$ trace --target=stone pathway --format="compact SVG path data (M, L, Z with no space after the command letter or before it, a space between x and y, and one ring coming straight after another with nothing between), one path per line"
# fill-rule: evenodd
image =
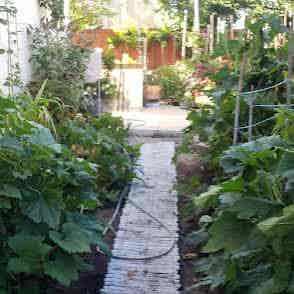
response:
M189 125L189 123L186 119L187 115L187 111L182 109L178 107L170 106L162 106L158 107L153 107L145 108L138 110L134 110L126 112L113 112L113 115L122 117L126 123L130 125L131 130L131 134L136 135L147 137L176 137L180 135L183 129Z
M135 181L132 186L129 197L124 208L118 232L115 241L113 251L114 256L109 263L104 287L101 293L110 294L150 294L154 293L167 294L175 294L179 293L180 283L179 271L180 267L179 262L179 254L177 245L178 233L177 208L177 196L172 190L176 175L175 169L171 161L175 150L175 142L157 142L155 143L147 143L142 146L141 155L139 162L140 166L138 174L144 181ZM159 258L150 258L150 257L164 254ZM148 212L146 215L140 208L141 208ZM151 218L150 214L156 218Z

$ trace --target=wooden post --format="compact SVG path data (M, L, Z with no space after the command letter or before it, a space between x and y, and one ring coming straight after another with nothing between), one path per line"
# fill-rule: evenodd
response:
M199 0L194 0L194 16L193 31L196 33L200 33L200 5Z
M238 87L238 95L236 98L235 111L234 128L233 139L233 143L236 144L238 143L238 136L240 125L240 93L242 92L244 75L245 70L245 66L246 60L245 56L242 56L241 58L240 69L240 73Z
M148 41L147 37L144 38L143 49L143 60L144 70L147 70L148 68Z
M165 47L161 44L160 43L161 55L161 64L164 65L165 65Z
M206 53L209 53L210 43L210 26L208 23L207 28L207 36L206 49Z
M289 41L288 48L288 73L287 92L287 104L291 104L292 102L292 88L293 70L293 66L294 46L294 33L293 28L294 30L294 23L293 25L294 20L294 16L292 12L291 19L291 23L289 27L289 38L288 43Z
M213 15L210 15L210 40L209 51L212 53L214 51L215 43L215 22L216 24L215 19L215 14L211 14Z
M251 141L253 136L253 113L255 100L253 95L251 95L249 99L249 112L248 127L248 141ZM252 84L251 89L251 91L254 91L254 87Z
M181 55L184 60L186 56L186 45L187 29L188 15L188 11L189 10L185 9L184 14L183 26L182 41L182 48Z
M193 29L193 33L196 35L194 36L199 36L200 34L200 0L194 0L194 12ZM195 48L194 45L192 49L193 56L197 56L199 53L199 48Z
M177 60L177 45L175 36L172 36L172 50L173 50L172 52L173 64L175 64Z
M232 16L230 16L229 29L230 27L229 35L230 33L230 39L233 40L235 36L234 35L234 30L233 26L234 22L234 17Z

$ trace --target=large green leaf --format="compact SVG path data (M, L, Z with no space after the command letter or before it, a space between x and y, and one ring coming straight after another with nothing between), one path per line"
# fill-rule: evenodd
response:
M39 199L33 202L25 209L24 210L25 215L26 215L36 223L41 224L39 223L44 223L48 224L51 228L56 228L59 226L60 222L61 212L61 208L56 205L51 205L45 201L46 200L41 197Z
M282 208L278 203L265 199L258 198L254 197L243 197L235 202L233 206L230 210L236 213L237 213L239 219L253 219L257 220L259 219L261 220L268 216L277 214Z
M235 250L242 246L248 239L252 229L252 225L245 221L238 219L235 213L227 212L223 212L215 221L209 230L210 236L208 243L204 247L202 251L206 253L211 253L216 252L223 249L230 250Z
M50 236L51 240L59 246L65 251L69 253L85 253L90 252L90 247L92 239L92 235L87 231L83 229L79 226L73 223L65 223L62 227L62 232L50 231Z
M287 178L286 190L289 191L293 191L294 189L294 153L292 152L286 152L283 156L281 160L279 165L278 172L280 174L284 177Z
M221 159L220 163L226 173L233 173L242 171L247 164L253 166L257 165L257 163L272 157L274 155L271 151L273 148L282 146L285 144L279 136L271 136L269 137L263 137L254 141L231 147L226 151Z
M58 253L54 261L50 261L45 264L44 266L45 274L56 280L61 284L65 286L70 286L71 282L79 278L79 271L90 270L91 268L90 266L84 263L82 259L74 256L67 255L63 253Z
M22 195L19 189L16 187L10 184L4 184L2 188L1 190L0 188L0 196L4 196L9 198L22 199Z
M220 186L211 186L209 190L207 192L203 193L197 197L195 197L193 201L196 207L200 209L206 209L217 204L217 196L221 193L222 189L222 187Z
M43 242L44 237L36 237L27 235L23 233L20 233L9 239L8 245L15 253L19 257L10 258L8 265L8 270L15 273L40 273L41 267L42 267L42 263L47 255L52 249L52 247L44 243Z
M41 265L39 261L35 259L31 259L26 257L18 257L16 258L10 258L7 268L8 271L11 272L18 274L24 273L31 274L35 274L41 271Z
M283 215L278 217L272 217L267 219L263 221L258 224L258 228L266 235L270 237L279 237L287 235L293 228L294 222L294 205L291 205L283 209Z
M32 236L28 235L24 233L20 233L10 238L8 243L10 248L19 256L23 256L35 258L40 258L40 259L44 258L52 248L52 247L47 244L44 243L44 237Z
M28 135L28 141L36 145L47 147L54 149L56 152L60 153L61 151L61 145L57 143L56 142L54 138L49 129L46 128L41 125L34 122L30 122L35 128L33 132L29 137Z

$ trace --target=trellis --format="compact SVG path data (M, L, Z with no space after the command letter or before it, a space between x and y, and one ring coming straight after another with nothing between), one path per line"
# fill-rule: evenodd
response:
M19 54L18 33L17 10L14 4L11 0L0 0L0 29L4 31L7 36L6 40L7 44L7 48L3 48L3 54L5 54L7 62L7 78L4 82L4 84L8 89L9 96L14 94L14 86L19 83L19 62L18 58Z
M234 126L233 131L233 143L237 145L239 137L241 131L248 130L248 136L249 142L252 138L253 134L253 128L262 125L267 122L275 119L275 116L270 117L261 121L254 123L253 117L254 115L254 107L263 108L271 108L275 109L281 107L285 107L289 109L293 109L294 105L292 103L293 99L292 90L293 69L294 47L294 13L290 11L291 20L288 27L289 31L288 61L288 74L287 79L269 87L264 88L255 90L252 86L250 91L246 92L242 92L244 75L245 71L246 57L243 55L241 62L240 69L240 73L238 89L238 94L236 99L235 110ZM256 100L256 95L260 93L275 89L286 84L287 93L286 102L287 103L279 105L269 105L255 104ZM240 126L240 121L241 101L244 97L248 97L247 101L249 109L248 125L244 126Z

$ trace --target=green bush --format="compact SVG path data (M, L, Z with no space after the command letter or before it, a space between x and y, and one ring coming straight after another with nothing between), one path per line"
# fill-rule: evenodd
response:
M22 112L18 105L10 99L0 97L0 104L0 203L0 229L1 233L0 250L0 293L40 293L42 287L46 287L49 278L57 281L64 286L69 286L72 280L77 279L79 272L90 268L81 258L81 254L89 253L91 244L107 249L102 239L102 225L89 212L98 206L96 177L97 173L97 165L86 159L78 158L64 145L59 144L55 139L50 130L39 124L23 117Z
M277 130L281 136L275 135L268 137L263 137L254 141L229 148L223 155L220 164L229 178L206 193L194 198L194 204L202 216L200 220L209 219L209 222L202 222L202 229L194 235L202 236L206 231L206 240L202 248L202 252L210 256L202 260L196 267L202 278L198 285L208 285L212 288L223 287L226 293L293 293L293 264L294 260L293 247L293 236L294 204L293 200L294 184L293 172L294 168L293 146L293 125L294 117L292 112L283 111L278 114ZM289 122L292 123L289 130ZM206 215L210 211L214 212Z
M162 88L162 94L161 98L165 100L169 100L173 103L177 103L177 104L184 100L185 92L185 80L183 76L181 75L177 69L177 67L173 65L174 66L164 66L160 68L160 84Z
M134 170L134 166L139 150L135 147L129 146L126 140L128 134L128 130L124 128L121 118L114 118L107 113L98 119L90 117L85 119L84 117L77 116L72 119L66 119L59 127L58 131L61 135L61 141L72 149L80 157L86 158L97 165L97 173L96 182L98 186L98 195L100 201L109 200L117 200L114 197L125 185L135 177Z
M91 252L91 246L95 246L107 253L108 249L103 240L102 233L104 226L95 215L95 210L103 205L107 201L115 201L120 190L135 177L134 170L134 163L138 154L137 148L129 146L127 142L128 130L124 128L122 119L114 118L107 114L97 118L70 111L55 99L42 98L42 91L34 98L24 94L14 99L0 96L0 256L0 293L39 293L56 283L66 287L79 277L80 272L90 270L90 266L84 260L83 255Z
M84 98L84 76L89 55L89 51L78 46L72 43L71 39L65 33L56 31L44 31L36 30L33 34L31 63L33 68L33 83L31 84L31 88L34 92L38 91L45 79L48 81L44 90L44 96L49 97L57 97L65 104L75 108L76 109L87 109L88 103Z

